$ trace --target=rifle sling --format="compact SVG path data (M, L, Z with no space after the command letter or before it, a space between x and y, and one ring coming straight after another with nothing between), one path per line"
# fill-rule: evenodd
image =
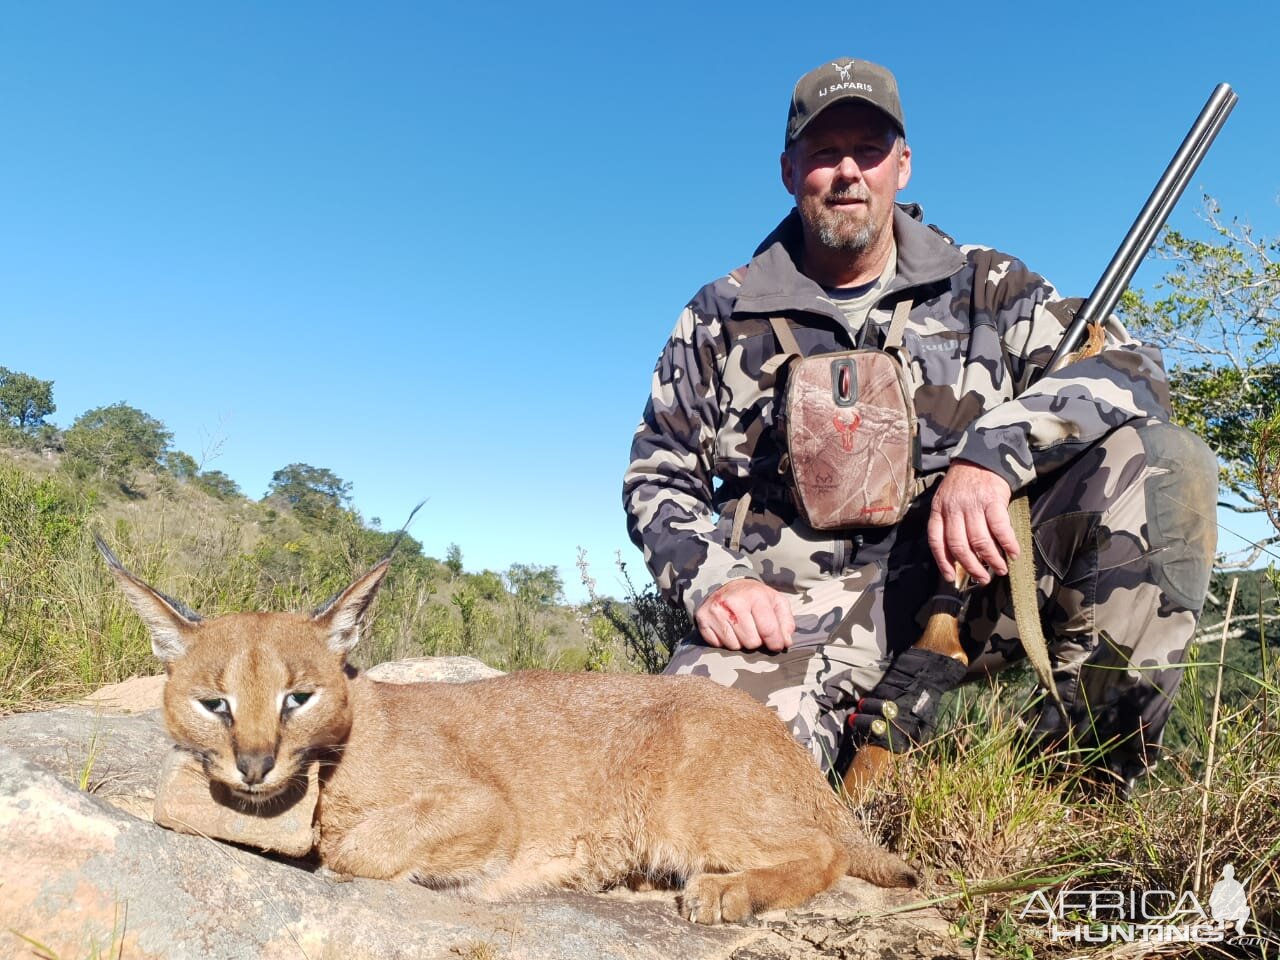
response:
M1018 544L1018 556L1008 559L1008 576L1014 615L1019 637L1027 657L1038 679L1065 717L1066 712L1053 678L1047 643L1042 631L1037 595L1034 562L1034 545L1031 527L1029 500L1024 492L1011 499L1009 507L1009 515Z
M1034 563L1034 545L1031 526L1029 499L1025 493L1020 493L1011 500L1009 507L1010 520L1018 543L1018 556L1008 561L1008 573L1011 597L1019 637L1027 657L1041 684L1049 694L1064 718L1069 719L1057 688L1053 681L1051 662L1040 620ZM1102 322L1089 324L1086 344L1066 362L1071 363L1097 354L1103 349L1105 339Z

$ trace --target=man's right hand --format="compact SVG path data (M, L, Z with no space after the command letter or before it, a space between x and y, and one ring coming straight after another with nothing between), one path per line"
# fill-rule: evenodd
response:
M736 579L724 584L707 597L697 609L694 620L704 641L711 646L731 650L753 651L762 648L775 653L790 649L795 626L789 603L783 594L754 579Z

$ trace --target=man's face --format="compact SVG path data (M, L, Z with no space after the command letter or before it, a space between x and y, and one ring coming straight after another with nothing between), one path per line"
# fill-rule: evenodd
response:
M840 104L823 111L781 156L782 182L794 197L809 241L856 256L873 245L890 225L896 192L907 185L911 173L910 150L899 138L894 123L876 108L861 104Z

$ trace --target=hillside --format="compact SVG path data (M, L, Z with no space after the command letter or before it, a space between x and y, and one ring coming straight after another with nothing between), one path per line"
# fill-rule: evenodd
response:
M24 710L42 702L77 697L101 684L158 670L141 623L120 597L91 539L97 531L136 574L206 616L244 609L308 609L315 608L387 553L397 534L370 527L340 502L292 503L278 493L257 502L236 492L213 492L196 478L159 470L132 472L128 482L76 475L62 454L0 446L0 711ZM410 533L396 544L391 570L373 612L366 639L352 657L360 666L410 656L468 653L500 668L626 666L620 634L592 610L562 604L558 570L514 565L508 571L465 571L459 550L444 561L426 556Z

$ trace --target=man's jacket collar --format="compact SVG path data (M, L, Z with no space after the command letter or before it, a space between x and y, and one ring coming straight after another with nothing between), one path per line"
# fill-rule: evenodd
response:
M799 261L803 244L800 218L794 208L759 246L749 266L735 302L734 312L776 314L787 311L806 310L839 317L838 309L816 282L799 271ZM896 204L893 225L897 247L897 273L886 294L948 279L964 266L966 259L947 238L921 222L922 211L918 204Z

